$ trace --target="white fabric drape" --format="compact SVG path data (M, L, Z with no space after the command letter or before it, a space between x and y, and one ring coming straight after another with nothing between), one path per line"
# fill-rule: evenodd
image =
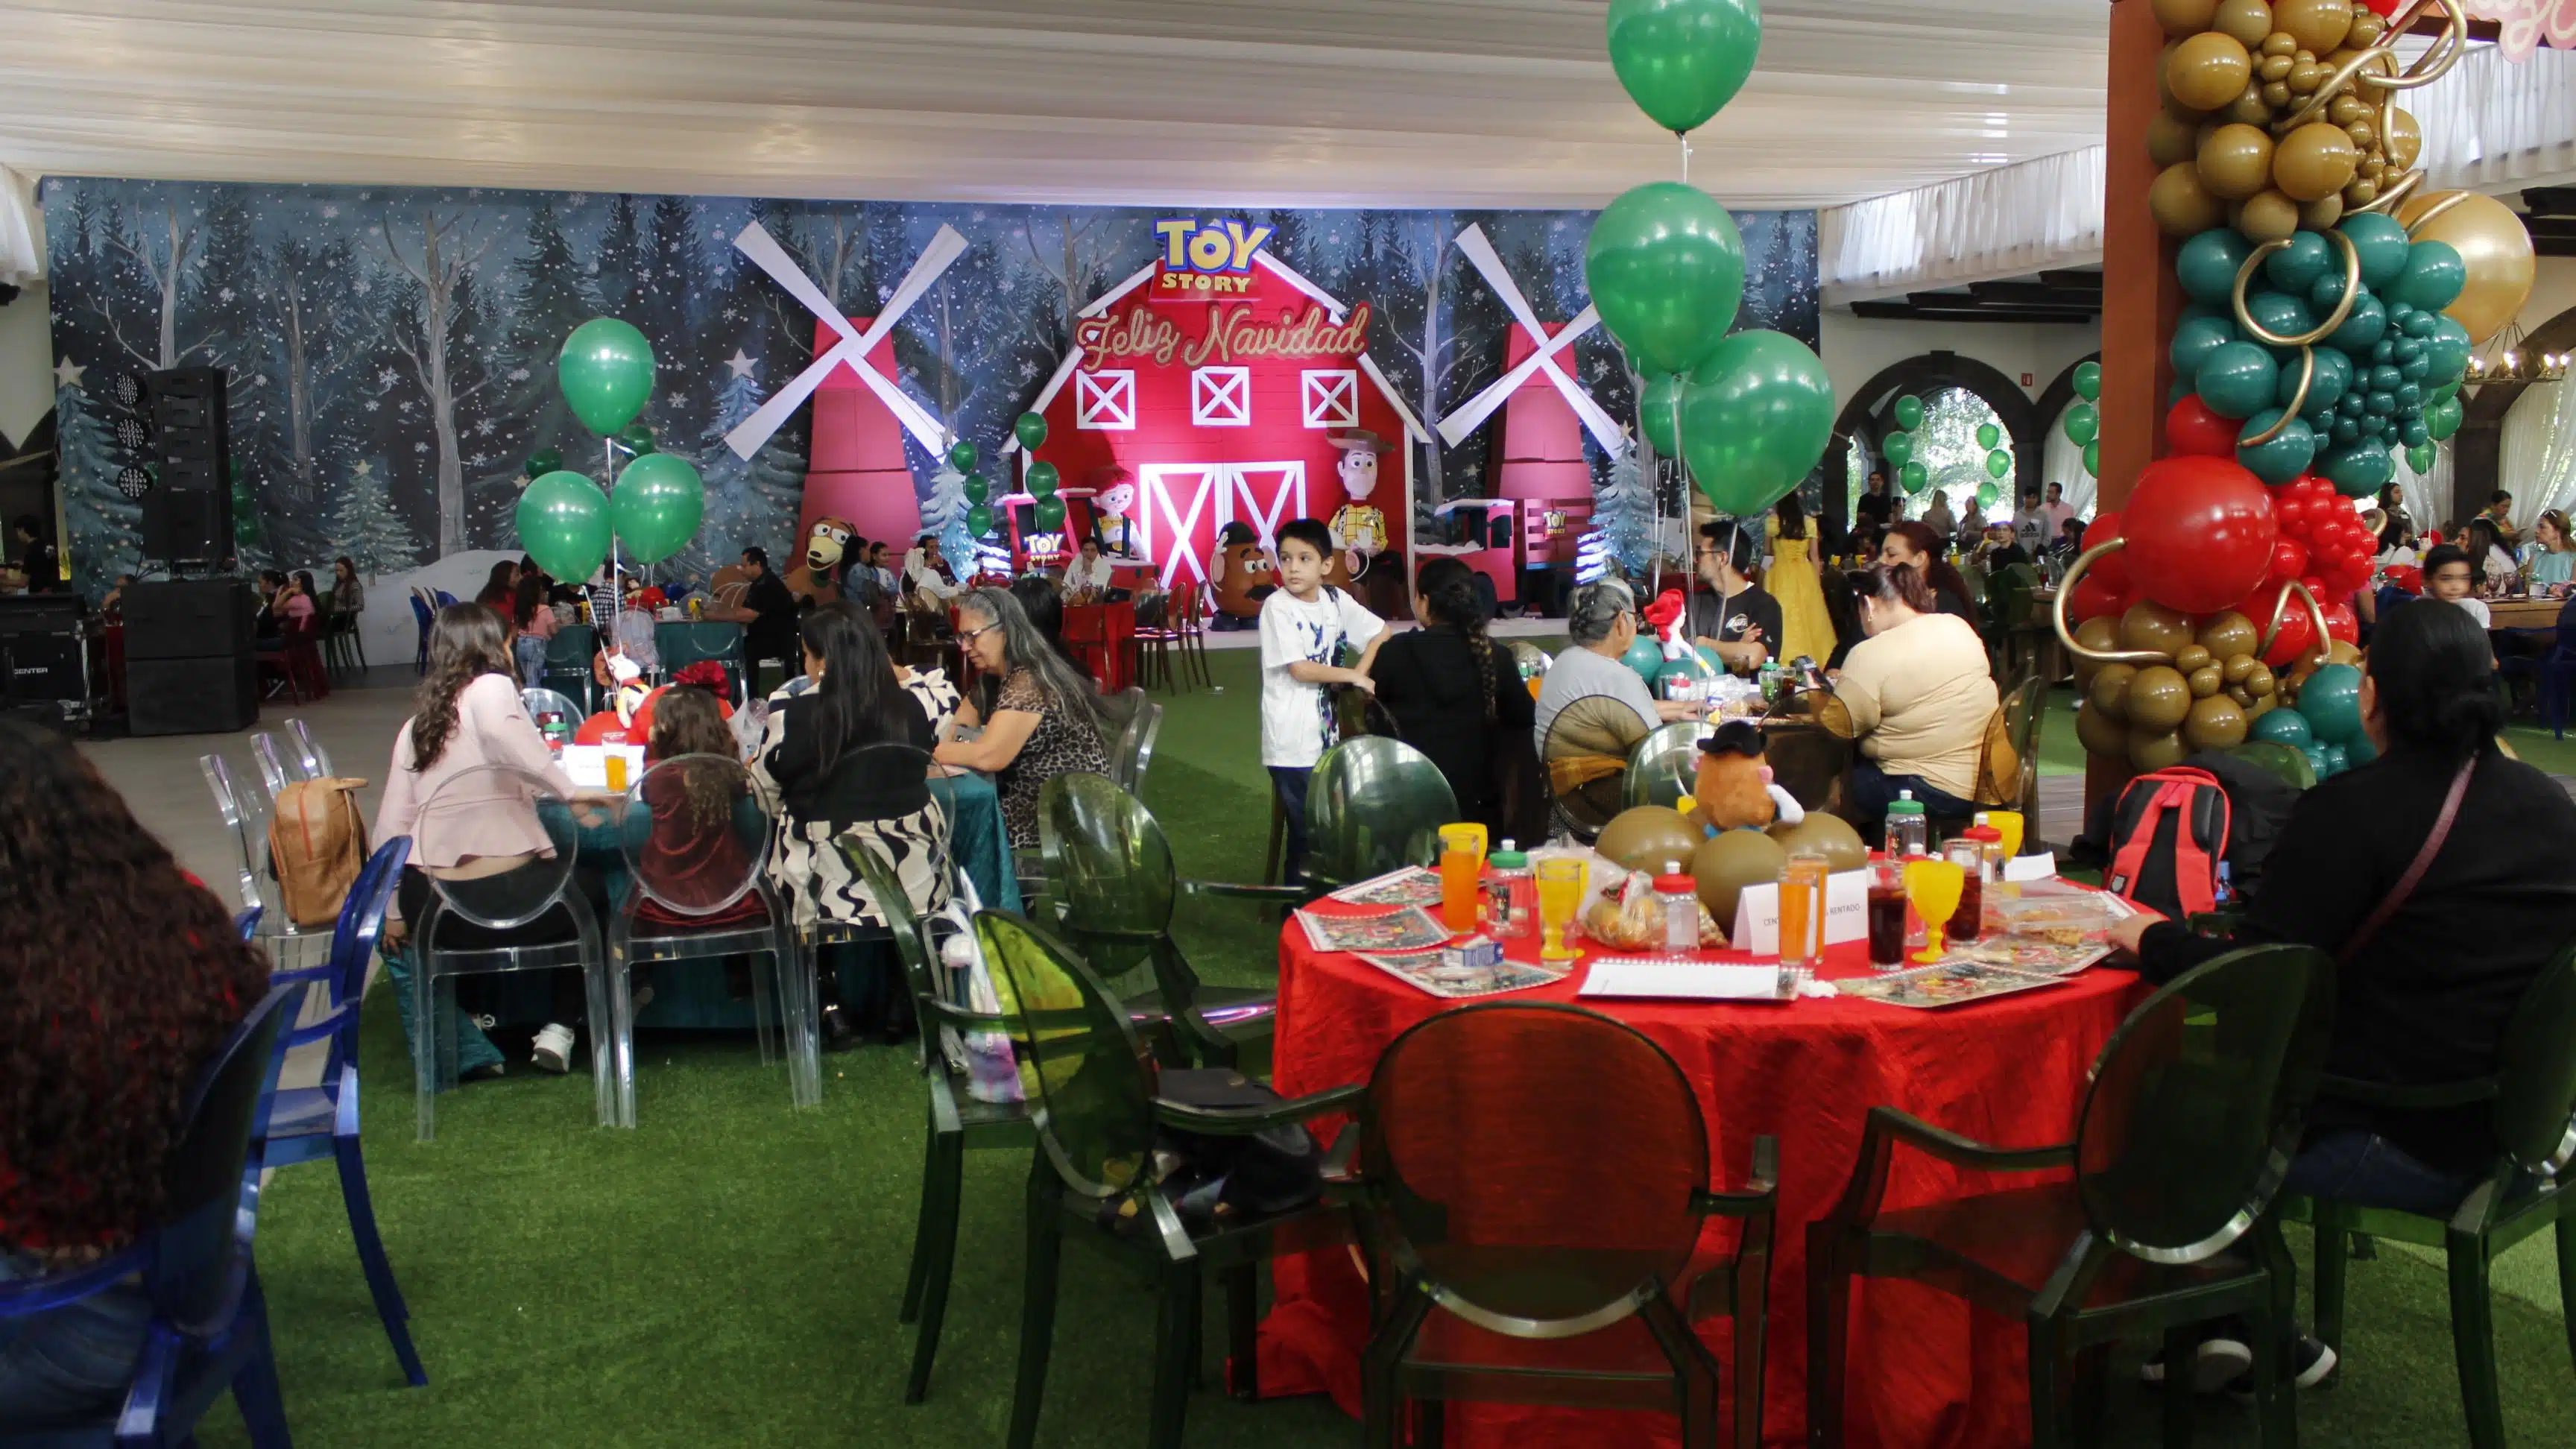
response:
M35 198L36 180L34 176L0 165L0 285L24 286L43 277L44 247L43 219Z
M2047 422L2047 440L2043 452L2042 483L2056 482L2064 485L2063 500L2076 510L2078 516L2089 520L2093 516L2098 490L2098 480L2083 467L2083 450L2065 435L2063 424L2065 413L2083 402L2080 397Z
M1819 259L1825 302L1832 305L1912 288L1945 286L2100 260L2102 241L2106 152L2094 146L1819 212Z
M2513 494L2512 520L2518 529L2527 530L2545 508L2565 508L2576 501L2576 401L2570 401L2576 390L2563 383L2528 387L2507 412L2501 431L2498 486Z
M2420 160L2431 188L2497 191L2521 182L2562 177L2576 168L2576 53L2542 48L2520 62L2509 61L2496 47L2476 46L2440 81L2401 97L2400 104L2416 118L2425 145Z
M2396 483L2400 491L2400 503L2419 534L2440 527L2443 519L2450 513L2454 486L2453 473L2454 449L2448 444L2436 447L2436 460L2428 472L2419 475L2409 467L2402 449L2394 454Z

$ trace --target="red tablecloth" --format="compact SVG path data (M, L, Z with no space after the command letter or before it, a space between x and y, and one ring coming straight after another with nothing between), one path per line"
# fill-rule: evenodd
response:
M1812 999L1777 1005L1580 1001L1638 1028L1671 1053L1694 1082L1709 1124L1718 1187L1741 1182L1756 1135L1779 1138L1782 1175L1768 1325L1765 1440L1788 1446L1806 1441L1806 1228L1837 1202L1856 1163L1866 1110L1887 1103L1989 1144L2027 1147L2070 1139L2085 1078L2098 1052L2145 989L2131 973L2096 968L2058 987L1932 1012L1856 1000ZM1854 1293L1849 1442L1892 1449L1960 1449L2028 1442L2023 1329L1916 1284L1863 1282ZM1289 1097L1368 1079L1379 1053L1407 1028L1449 1005L1344 954L1313 952L1292 917L1283 933L1274 1083ZM1356 1415L1368 1305L1351 1256L1318 1254L1279 1260L1274 1304L1261 1329L1259 1375L1266 1395L1326 1393ZM1450 1443L1469 1447L1678 1443L1678 1418L1522 1407L1463 1403L1449 1409ZM1885 1204L1891 1210L2040 1179L1963 1173L1899 1147ZM1822 978L1867 974L1864 947L1857 943L1829 951ZM1582 968L1564 982L1486 1000L1576 1001ZM1723 1364L1729 1324L1703 1325ZM1532 943L1515 943L1515 956L1535 956Z
M1064 610L1063 635L1068 645L1095 670L1104 693L1114 694L1128 687L1128 649L1137 627L1133 601L1111 603L1067 605Z

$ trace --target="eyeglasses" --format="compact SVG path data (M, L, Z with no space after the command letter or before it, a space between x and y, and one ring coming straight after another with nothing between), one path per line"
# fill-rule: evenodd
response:
M957 636L961 644L971 645L983 635L997 631L1000 626L997 622L982 627L960 631Z

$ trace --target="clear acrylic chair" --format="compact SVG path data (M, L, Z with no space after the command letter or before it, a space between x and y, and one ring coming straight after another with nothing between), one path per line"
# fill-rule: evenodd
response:
M290 718L285 723L296 766L304 780L331 778L336 774L329 754L314 736L307 722L299 718Z
M275 749L272 740L269 757L259 759L258 780L246 783L234 775L220 754L200 755L199 763L226 827L233 833L238 863L234 894L244 912L257 912L253 937L280 970L310 969L322 965L327 955L331 932L300 930L286 912L269 845L269 825L274 812L274 793L286 782L280 765L278 785L268 784Z
M771 986L777 981L793 1102L802 1107L820 1101L818 1042L806 992L784 983L798 961L787 913L768 882L767 870L774 809L760 783L738 759L696 753L660 761L645 772L624 798L621 839L631 887L609 930L618 1104L621 1121L634 1123L632 968L638 964L752 954L769 956L769 969L751 973L755 1029L764 1066L773 1060Z
M1623 808L1651 805L1670 807L1694 790L1700 753L1699 742L1706 726L1692 720L1664 724L1648 734L1632 751L1621 783Z
M543 777L512 766L491 765L458 772L422 801L415 826L414 860L441 861L488 851L490 823L500 814L521 818L543 843L514 867L479 876L426 870L434 894L424 920L412 923L416 1087L419 1141L434 1140L436 1095L456 1082L458 1043L445 1027L451 1018L456 976L577 967L584 973L597 1118L602 1126L633 1126L619 1108L613 1068L616 1054L607 950L592 908L573 884L580 829L575 804ZM459 928L475 939L448 941ZM603 1050L603 1029L613 1035Z

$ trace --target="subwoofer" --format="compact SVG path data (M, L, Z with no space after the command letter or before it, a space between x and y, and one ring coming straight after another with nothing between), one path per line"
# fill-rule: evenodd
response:
M136 736L236 732L258 721L257 669L254 656L246 652L237 656L182 659L127 659L126 678L130 732Z

